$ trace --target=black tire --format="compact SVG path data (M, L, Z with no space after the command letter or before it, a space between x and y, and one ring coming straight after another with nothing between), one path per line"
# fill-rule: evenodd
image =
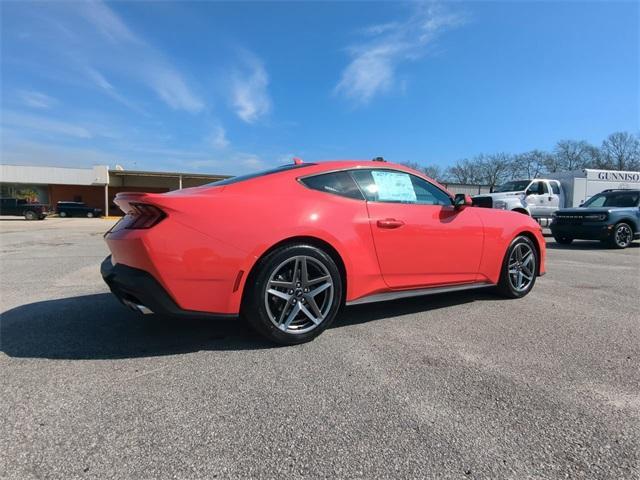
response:
M554 235L553 237L556 242L556 243L564 245L569 245L573 242L573 238L565 236L560 236Z
M62 210L59 214L59 216L63 218L67 216L67 213L63 211Z
M627 222L621 222L616 224L612 230L609 239L609 245L614 248L620 249L624 249L631 245L634 236L633 229Z
M283 345L293 345L307 342L315 338L333 323L343 301L343 278L333 258L323 250L309 244L294 244L278 248L260 260L253 273L248 279L243 298L242 315L257 332L271 341ZM308 298L319 283L309 284L296 282L300 275L294 277L298 264L297 259L304 259L309 278L316 273L315 282L322 278L327 278L322 284L329 283L333 285L325 289L326 293L318 293L316 297ZM324 314L322 320L317 323L311 321L301 310L308 307L307 312L312 312L311 299L316 308L320 307ZM283 299L276 295L270 294L266 290L273 290L273 282L283 283L292 282L291 287L276 287L283 289L282 293L291 298ZM276 324L281 319L288 319L293 312L293 320L288 328L285 321L279 322L280 328ZM300 328L300 332L291 331L290 328ZM322 316L316 316L317 321Z
M497 286L497 291L502 295L508 298L521 298L527 295L531 290L535 284L536 278L538 274L539 254L534 242L527 236L522 235L515 238L509 246L503 260L500 279ZM515 253L516 249L520 249L523 251L530 251L533 256L532 262L527 261L527 266L528 270L520 266L520 272L524 274L530 273L531 277L526 287L522 289L517 288L510 272L510 260Z
M24 214L25 219L28 220L34 220L38 219L39 215L36 212L32 211L26 211Z
M94 213L92 212L87 212L87 215L86 213L87 218L94 218Z

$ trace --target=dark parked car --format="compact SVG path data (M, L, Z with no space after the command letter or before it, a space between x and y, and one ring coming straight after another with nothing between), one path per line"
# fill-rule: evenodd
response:
M41 220L45 218L47 214L48 206L43 204L35 203L31 203L24 199L10 198L2 198L0 201L0 215L19 216L24 216L26 220Z
M68 217L79 216L91 218L100 216L102 211L101 209L88 206L83 202L59 201L56 206L56 211L60 217Z
M640 238L640 190L606 190L590 198L581 207L568 209L561 209L556 212L550 227L555 240L561 244L569 244L575 239L599 240L616 248L626 248L636 239Z

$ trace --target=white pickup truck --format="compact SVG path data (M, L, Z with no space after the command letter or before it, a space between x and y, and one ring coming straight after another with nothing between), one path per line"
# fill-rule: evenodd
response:
M497 187L489 194L480 195L473 197L474 205L481 207L509 210L529 215L535 219L543 226L547 226L551 223L553 213L560 208L570 208L579 206L594 195L608 189L619 189L640 188L640 172L614 171L605 170L585 169L585 170L549 175L545 178L511 181Z

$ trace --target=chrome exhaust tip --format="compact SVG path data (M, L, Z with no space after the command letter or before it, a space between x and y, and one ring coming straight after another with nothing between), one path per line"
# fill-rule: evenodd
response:
M144 315L153 314L154 312L150 309L144 305L135 303L129 300L124 299L123 302L126 306L135 311Z

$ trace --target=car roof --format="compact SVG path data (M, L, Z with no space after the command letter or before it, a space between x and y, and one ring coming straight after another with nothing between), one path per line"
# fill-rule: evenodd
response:
M449 193L445 187L421 172L402 165L382 160L323 160L314 162L304 162L298 161L294 164L281 165L280 167L286 167L290 165L292 168L273 169L263 172L257 172L255 176L248 174L246 179L242 179L237 177L231 177L225 180L214 182L198 188L243 188L242 185L264 185L264 182L270 183L276 181L281 181L285 179L296 179L319 174L343 170L363 168L388 169L403 171L420 177L425 178L442 190ZM167 194L176 194L174 191ZM238 178L238 181L234 181L234 178Z
M361 168L390 169L400 170L424 176L425 174L400 164L378 160L326 160L312 163L306 168L287 170L294 176L299 177L319 173L350 169Z
M627 189L621 188L623 189L607 189L599 193L607 194L610 193L624 193L628 192L635 193L640 193L640 189Z

